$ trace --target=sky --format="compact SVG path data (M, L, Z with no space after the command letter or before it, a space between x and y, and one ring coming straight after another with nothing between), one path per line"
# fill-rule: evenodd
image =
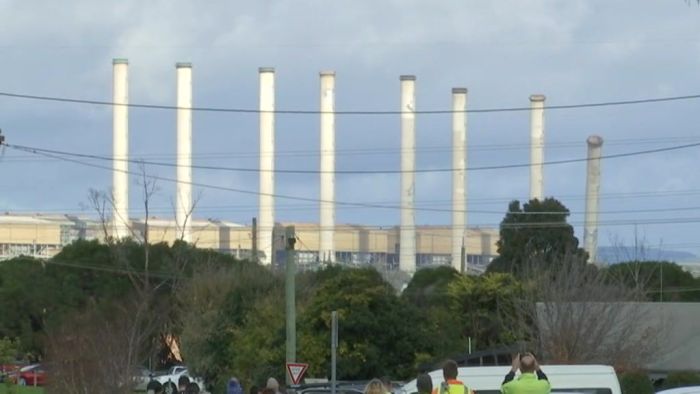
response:
M128 58L131 103L175 105L175 63L192 62L195 107L256 108L258 104L258 66L276 68L276 106L282 110L317 110L319 106L319 70L336 71L336 110L399 110L400 74L416 74L417 110L449 110L452 87L468 87L470 109L528 106L530 94L546 94L548 106L700 94L700 6L683 0L651 1L568 0L564 1L441 1L394 0L378 1L137 1L0 1L0 92L110 101L112 92L112 58ZM602 161L599 244L630 245L636 243L700 254L700 175L697 170L699 147ZM586 138L593 133L604 137L603 155L631 152L700 142L700 99L650 104L546 111L546 161L586 157ZM112 178L109 171L6 149L0 158L0 212L92 213L87 200L90 189L109 191ZM38 101L0 96L0 127L9 144L110 156L112 147L112 111L106 106ZM337 170L399 170L400 124L399 115L339 115L336 120ZM258 115L196 111L193 122L193 163L203 165L256 168L258 164ZM468 113L468 167L478 167L528 163L529 159L529 114L525 112ZM512 199L525 200L529 195L529 168L468 172L468 225L495 228ZM318 169L319 116L314 114L278 114L276 119L277 169ZM130 155L136 159L175 162L175 111L131 108L130 113ZM417 168L423 169L451 167L451 115L420 114L417 118ZM561 200L572 212L570 220L582 240L586 163L545 166L545 194ZM348 202L399 204L399 174L337 175L336 199ZM194 216L247 223L257 214L257 196L195 187L199 199ZM416 206L451 208L450 173L423 173L416 176ZM337 206L337 223L397 225L400 217L397 210ZM194 182L257 192L257 174L194 169ZM277 174L276 190L279 194L318 199L318 174ZM277 199L276 221L318 221L318 204ZM174 184L161 181L151 204L154 216L173 217ZM416 211L416 224L449 224L450 212ZM130 179L131 217L144 214L138 176ZM175 168L146 167L147 174L174 178Z

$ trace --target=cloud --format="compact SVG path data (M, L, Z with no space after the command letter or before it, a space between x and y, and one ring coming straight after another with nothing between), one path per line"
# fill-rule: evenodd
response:
M80 0L67 3L44 3L39 13L35 3L0 1L1 91L107 100L111 98L111 58L124 56L130 60L130 95L132 102L174 104L175 62L192 61L196 105L251 108L257 107L257 66L277 67L277 108L314 109L318 108L318 70L336 69L338 109L398 109L399 74L417 73L418 109L440 109L449 107L451 86L469 87L469 108L524 106L530 93L545 92L551 105L691 93L699 81L700 47L697 8L678 4L643 2L633 6L604 1L443 1L391 0L378 2L302 0L293 2L213 1L203 4L181 0L99 2ZM663 145L661 138L692 135L698 120L695 102L645 106L547 112L547 159L585 156L585 138L594 132L612 140L629 140L629 145L605 145L606 153ZM5 133L9 142L67 150L107 153L111 151L111 109L101 107L0 99ZM109 185L110 175L64 163L49 166L12 164L5 182L15 186L6 194L7 205L72 206L92 187ZM398 168L399 124L397 117L337 117L338 169L389 169ZM528 113L469 114L469 145L493 148L470 150L469 166L528 162ZM698 178L683 168L692 167L693 151L672 157L650 155L634 161L603 163L605 192L700 187ZM194 118L195 152L257 152L257 115L196 113ZM277 119L278 151L303 151L276 159L279 168L317 168L318 120L316 116L279 115ZM522 198L527 195L527 170L469 173L469 196L475 208L505 209L502 197ZM131 109L131 152L172 154L175 148L173 112ZM398 176L339 176L337 196L348 201L399 201ZM548 168L546 189L557 195L582 195L584 165ZM423 116L417 118L418 147L449 147L450 116ZM437 175L419 177L417 198L424 201L449 200L450 177ZM397 223L398 212L347 208L338 212L339 222ZM279 176L277 191L313 197L318 191L317 177ZM255 205L255 198L222 192L206 192L206 206ZM196 173L208 182L238 185L257 191L257 181L253 176ZM417 163L423 167L449 167L449 153L417 151ZM206 164L257 167L257 156L213 159ZM207 215L246 221L258 210L212 210ZM317 218L316 209L284 211L281 204L278 216L311 221ZM684 232L648 227L648 237L688 237ZM49 203L25 178L38 178L42 189L59 191ZM625 205L649 206L648 200L640 199L628 202L603 202L613 210ZM472 214L470 223L497 223L498 215ZM446 215L417 215L423 221L450 220ZM565 149L554 143L579 141L581 146ZM640 145L634 141L657 138L656 145ZM581 200L570 199L573 208L581 210ZM169 187L164 187L162 203L167 204ZM667 199L665 204L678 206L679 200Z

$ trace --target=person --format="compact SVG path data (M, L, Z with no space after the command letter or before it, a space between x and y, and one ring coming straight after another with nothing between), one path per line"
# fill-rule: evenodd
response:
M178 393L185 393L188 385L189 385L190 381L188 377L184 375L183 375L179 377L178 382Z
M385 393L390 394L394 393L393 392L393 387L391 379L389 376L383 376L381 379L382 383L384 387Z
M226 394L243 394L243 388L237 378L233 377L231 377L228 382ZM257 394L257 390L256 393Z
M273 390L275 394L280 394L279 385L278 381L273 377L269 377L267 381L266 388L269 389Z
M386 394L386 391L384 385L380 379L375 378L370 381L366 386L364 390L364 394Z
M189 382L186 386L185 390L180 392L187 394L198 394L200 393L200 389L198 384L194 382Z
M163 387L161 383L155 380L151 380L147 385L146 390L147 394L162 394L163 392Z
M513 358L511 371L505 377L501 389L502 394L549 394L551 391L551 387L547 377L541 369L534 355L530 352L522 354L517 354ZM515 374L519 369L521 373L519 377L515 379Z
M457 379L458 375L458 364L453 360L447 360L443 366L443 372L444 382L440 386L433 389L432 394L475 394L473 390L471 390L461 381Z
M417 388L418 394L432 394L433 388L432 379L429 374L424 373L417 376Z

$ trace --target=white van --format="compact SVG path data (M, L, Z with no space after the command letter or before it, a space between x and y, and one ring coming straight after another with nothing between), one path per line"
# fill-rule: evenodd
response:
M657 392L657 394L700 394L700 386L694 386L690 387L685 387L670 389L665 390Z
M594 365L552 365L540 367L547 376L552 388L552 393L583 394L622 394L616 374L612 366ZM494 366L492 367L460 367L458 379L464 382L466 386L480 394L500 394L500 389L505 376L510 370L510 366ZM429 373L432 379L433 387L438 387L444 381L441 369ZM416 380L414 379L403 386L401 390L402 394L412 394L417 393Z

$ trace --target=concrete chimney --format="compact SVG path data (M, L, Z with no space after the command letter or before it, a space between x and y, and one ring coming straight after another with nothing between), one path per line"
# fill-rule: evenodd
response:
M466 228L466 154L467 132L467 119L466 114L467 92L467 88L452 88L452 108L453 112L452 119L452 132L453 156L452 165L453 169L452 176L452 265L457 271L461 271L461 249L463 245Z
M192 242L191 226L193 205L192 194L192 91L192 67L190 63L176 63L177 92L177 164L176 227L182 240Z
M129 168L128 161L129 157L128 148L128 59L113 59L113 177L113 213L112 218L113 224L113 236L118 239L130 237L128 175Z
M334 243L335 223L335 110L335 73L330 71L320 73L320 161L320 220L319 259L324 262L335 263L335 247Z
M415 76L409 75L400 76L401 86L401 192L400 252L399 257L399 264L401 271L409 273L415 272L416 266L416 237L414 203L415 199L415 80Z
M275 73L274 68L260 67L259 72L259 91L260 155L260 181L258 239L258 250L264 254L259 260L262 264L268 265L272 263L274 250L272 236L275 219L274 214L275 173L274 175L275 151Z
M534 199L543 200L544 196L543 174L544 150L544 109L545 95L530 95L531 109L531 132L530 187L530 200Z
M587 138L588 151L586 193L586 208L585 219L584 242L584 249L588 252L589 258L589 263L597 263L598 214L600 185L601 161L601 155L603 140L600 136L593 135Z

